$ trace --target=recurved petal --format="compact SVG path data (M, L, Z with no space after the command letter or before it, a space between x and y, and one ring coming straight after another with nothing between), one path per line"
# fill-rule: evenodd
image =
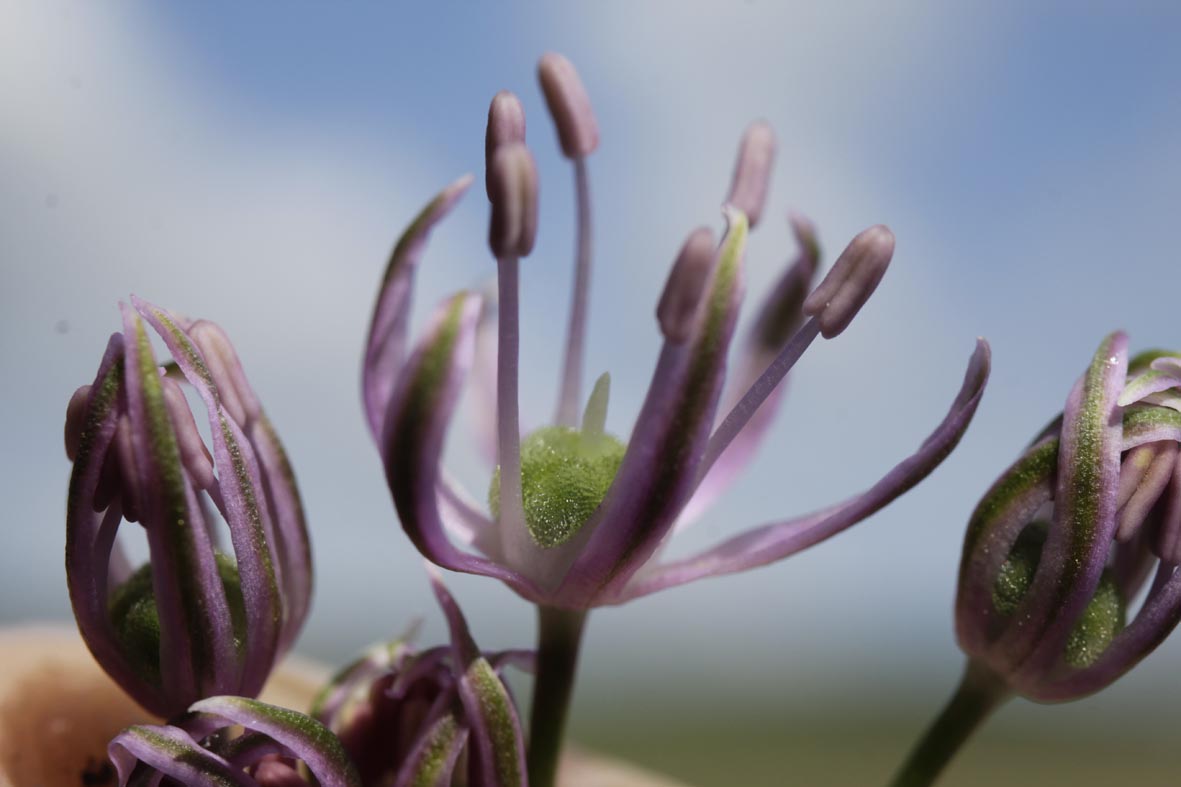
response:
M728 226L694 331L686 343L666 341L618 473L603 502L584 528L586 544L557 593L561 605L577 608L590 607L601 594L608 597L650 558L673 524L691 492L716 411L725 372L726 356L742 296L742 266L748 231L747 219L740 211L727 208Z
M462 552L450 543L440 514L438 499L443 441L467 370L471 363L475 326L480 300L469 293L460 293L443 303L436 312L422 340L407 362L391 397L381 445L387 481L404 530L423 556L437 565L451 570L493 576L507 583L527 598L537 598L535 586L516 572L489 560Z
M481 783L498 787L523 787L526 783L525 750L521 724L513 701L505 685L486 658L479 656L467 664L459 680L459 692L467 724L470 729L471 757L476 759L482 776Z
M437 571L428 566L432 588L447 620L451 639L452 661L467 724L471 730L471 740L482 776L481 783L505 787L524 784L525 775L524 756L524 739L514 703L493 665L480 653L461 610Z
M454 715L449 713L439 717L422 733L405 759L394 782L394 787L449 787L452 783L452 776L457 762L468 740L469 731L459 725Z
M122 732L113 739L108 748L108 755L115 766L120 785L127 786L140 762L181 784L197 786L257 787L244 771L233 767L222 758L202 748L184 731L174 727L136 725Z
M117 530L122 517L118 505L101 517L95 510L95 496L119 417L119 401L123 378L124 350L123 335L112 335L94 381L79 412L75 416L79 423L67 498L65 565L69 597L80 633L97 662L129 694L142 704L159 703L157 686L151 686L132 668L114 635L110 622L108 604L110 589L109 564Z
M225 687L233 687L240 676L229 607L199 503L182 466L180 452L164 398L158 366L142 320L132 309L124 307L125 360L124 369L129 421L144 509L142 513L149 547L160 626L160 659L161 683L172 699L166 707L144 706L165 717L176 713L197 697Z
M1058 454L1058 437L1051 437L1035 443L990 488L975 508L969 522L962 553L956 601L956 625L958 641L966 653L979 657L984 653L993 635L992 624L996 614L992 594L998 576L1021 532L1053 496Z
M279 646L281 654L287 651L300 631L310 609L313 583L313 569L311 547L302 500L297 486L293 468L276 430L268 417L263 413L251 430L249 439L257 457L274 526L275 548L278 559L277 566L283 591L284 617Z
M1146 600L1132 622L1115 636L1111 643L1093 665L1070 673L1058 680L1042 682L1023 689L1023 693L1036 701L1055 702L1079 698L1099 691L1112 683L1135 666L1163 642L1181 620L1181 573L1174 564L1160 563L1156 578Z
M1166 441L1181 442L1181 412L1168 407L1148 406L1133 404L1123 410L1123 422L1121 451L1128 451L1145 444L1158 441Z
M946 458L958 443L971 420L981 399L990 368L990 350L985 340L979 340L969 363L963 384L948 414L913 455L904 460L867 491L836 505L802 518L769 524L748 531L696 556L656 567L638 576L609 602L618 603L702 578L746 570L780 560L828 538L873 514L920 482Z
M310 717L292 710L242 697L220 696L202 700L192 705L190 710L194 715L186 725L205 734L213 730L238 724L250 730L262 733L283 746L306 765L321 787L360 787L360 780L347 754L336 737L324 726Z
M218 359L217 373L209 364L209 357L169 313L141 299L133 298L136 309L158 332L185 377L202 398L208 415L214 460L218 475L216 501L229 529L242 589L246 622L245 662L240 682L236 684L221 683L222 690L254 696L260 691L272 667L278 651L283 610L279 577L281 570L274 544L276 540L258 460L241 424L225 406L219 379L238 391L240 405L255 421L261 413L256 404L247 407L245 393L227 369L234 365L245 381L236 357L225 338L208 340Z
M819 248L812 223L802 216L792 215L791 221L799 249L797 257L786 270L773 290L765 299L746 337L736 363L736 372L728 379L721 413L728 412L767 369L803 321L802 304L811 289L819 261ZM754 457L777 414L785 393L787 381L786 375L709 469L678 520L678 527L692 522L729 488Z
M1150 368L1129 381L1119 397L1118 404L1124 406L1137 402L1152 394L1161 392L1173 388L1181 388L1181 364L1176 357L1164 357L1153 361Z
M389 258L371 321L366 347L362 379L363 401L370 430L374 440L380 445L389 401L405 356L414 271L425 249L430 232L450 211L471 185L473 176L465 175L447 187L424 207L398 240Z
M1021 665L1015 679L1024 686L1055 665L1078 618L1094 594L1114 540L1122 432L1122 411L1116 402L1125 383L1127 365L1126 336L1117 332L1107 337L1098 348L1086 373L1074 387L1065 407L1059 451L1053 520L1031 585L1015 615L1021 616L1023 626L1009 628L997 643L1013 666Z

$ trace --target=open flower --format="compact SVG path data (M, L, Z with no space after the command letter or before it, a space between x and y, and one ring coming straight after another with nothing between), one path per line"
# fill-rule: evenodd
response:
M590 210L586 160L598 141L597 126L578 75L563 57L542 58L541 79L563 151L575 164L579 218L573 305L555 422L521 438L518 411L518 260L532 249L537 213L537 174L526 146L523 110L511 94L498 94L489 112L487 182L491 206L490 246L499 270L495 329L492 305L465 291L443 303L416 347L407 357L408 314L414 273L430 232L470 186L470 176L456 181L426 206L394 247L375 309L364 364L363 394L369 426L381 453L390 489L405 531L426 558L447 569L495 576L538 604L573 610L618 603L696 579L749 569L785 558L864 519L922 480L953 450L976 410L989 370L989 348L980 340L950 412L915 452L863 493L808 516L756 527L696 556L670 562L655 559L674 526L698 516L752 458L778 405L782 379L818 335L831 339L843 331L877 286L893 254L894 237L886 227L872 227L854 238L821 284L812 290L819 249L810 223L799 217L792 219L802 253L764 303L751 333L737 354L724 409L719 410L731 341L743 292L743 265L748 230L762 213L774 150L774 136L765 122L752 125L743 140L725 213L728 229L717 248L708 228L691 233L672 269L656 313L664 341L647 395L627 443L603 432L608 395L607 377L597 382L580 422L578 417L590 263ZM495 424L479 441L498 461L486 513L439 468L445 433L472 359ZM475 347L487 348L494 329L497 350L476 355Z
M1181 618L1181 508L1181 356L1154 350L1127 361L1126 336L1115 332L1101 343L1088 369L1072 390L1063 412L992 486L973 513L964 546L956 611L958 637L962 648L976 664L989 670L1015 692L1038 701L1067 700L1098 691L1137 664L1169 634ZM1125 622L1127 608L1151 576L1147 597L1130 623Z
M217 696L195 703L184 716L167 726L135 725L117 735L107 748L122 787L162 783L217 787L362 787L355 768L337 738L316 720L295 711L241 697Z
M451 644L417 653L405 639L375 646L333 678L314 704L311 714L337 734L358 768L363 785L448 785L452 783L511 786L525 783L523 736L514 702L498 673L506 665L530 666L533 653L515 650L483 655L475 645L459 607L436 576L431 582L450 626Z
M66 566L70 597L81 634L100 666L145 709L168 718L200 699L218 694L257 695L278 657L290 647L308 612L312 578L308 537L291 466L225 334L211 321L188 321L133 296L132 307L123 306L124 332L111 336L94 384L80 388L69 402L65 432L67 454L74 463L68 494ZM134 571L116 537L123 522L138 523L146 536L151 560ZM208 417L212 451L203 440L176 375L184 379L202 400ZM156 359L145 323L158 332L174 361L167 372ZM225 520L231 549L222 551L215 516Z

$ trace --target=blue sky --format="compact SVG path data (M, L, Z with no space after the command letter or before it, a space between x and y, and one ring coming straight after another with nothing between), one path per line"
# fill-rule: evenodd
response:
M579 67L598 112L603 141L591 164L598 235L588 375L613 373L612 430L626 435L648 379L658 343L652 312L668 265L686 231L702 221L716 225L740 131L758 116L775 126L781 143L768 217L749 249L749 300L754 303L793 251L782 215L796 207L817 221L829 260L858 229L883 221L899 236L895 263L880 291L847 334L816 347L801 363L781 419L755 469L678 550L704 546L742 526L806 511L861 489L913 449L950 402L977 334L993 341L995 373L974 427L956 453L925 485L857 529L780 566L687 588L594 617L588 644L587 686L667 674L652 691L710 678L723 657L743 666L738 695L756 697L789 660L797 677L783 696L869 685L885 674L937 698L960 666L948 619L961 535L974 501L1034 432L1056 412L1104 332L1123 326L1135 347L1180 345L1174 230L1181 189L1181 51L1173 44L1181 13L1171 4L1059 4L841 3L482 2L242 4L109 4L9 2L0 7L0 151L1 345L4 441L0 446L10 545L0 556L0 620L68 616L60 558L66 465L59 439L66 400L93 373L107 335L119 325L116 302L131 292L224 325L291 451L308 502L320 572L315 612L303 641L308 653L336 658L425 614L430 638L441 634L415 555L399 532L357 404L358 357L375 287L388 246L421 203L457 175L481 167L484 117L491 94L506 86L522 95L542 176L542 236L523 269L524 411L550 410L570 274L572 186L535 86L534 63L549 48L565 52ZM486 281L494 269L483 247L485 203L476 189L434 242L421 274L416 320L449 291ZM478 579L454 582L484 641L520 645L531 635L531 612L509 592ZM1159 690L1177 642L1097 703L1120 705ZM479 495L488 479L456 430L451 459ZM680 652L672 663L657 641Z

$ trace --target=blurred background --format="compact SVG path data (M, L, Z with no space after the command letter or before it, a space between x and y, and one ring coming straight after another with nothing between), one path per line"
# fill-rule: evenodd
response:
M952 688L963 663L952 634L951 606L963 527L979 495L1061 405L1103 334L1122 326L1136 347L1181 345L1175 232L1181 195L1181 8L1169 3L838 3L476 0L346 4L0 2L0 476L7 512L0 558L0 623L70 618L62 565L64 493L69 470L60 441L66 402L75 387L92 379L108 335L120 326L117 302L132 293L225 326L292 456L309 513L319 576L315 608L298 650L333 663L423 617L425 644L444 637L417 555L400 531L359 408L359 357L376 288L390 245L421 205L455 176L482 168L487 100L502 87L521 95L542 177L542 233L523 269L522 412L551 412L571 277L573 185L536 86L536 58L553 48L577 64L596 108L603 143L590 162L597 238L587 376L612 372L611 430L626 437L659 349L653 309L675 250L691 226L719 221L738 139L751 119L767 118L781 142L767 217L749 245L748 301L755 302L795 252L783 215L796 208L817 221L828 262L860 228L883 221L898 235L896 260L884 284L847 334L814 347L794 373L786 406L757 463L724 501L672 547L683 555L751 525L809 511L863 489L912 450L946 411L977 335L992 341L995 371L973 427L952 457L925 483L868 522L787 562L739 576L711 580L592 615L577 692L574 737L698 784L881 784ZM1180 634L1106 693L1062 708L1014 701L1000 711L949 772L945 784L1176 784ZM484 245L487 205L478 185L434 238L418 279L416 323L448 292L486 282L495 270ZM490 579L450 579L485 647L528 645L534 633L531 608ZM465 435L468 421L452 429L449 462L480 498L490 478Z

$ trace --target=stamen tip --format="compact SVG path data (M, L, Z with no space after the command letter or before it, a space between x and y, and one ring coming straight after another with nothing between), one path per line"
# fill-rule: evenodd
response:
M805 300L803 312L819 320L821 334L826 338L833 338L845 330L879 284L892 258L895 244L894 234L885 225L875 225L857 235L840 256L823 281Z
M526 124L524 110L518 97L510 91L502 90L493 97L489 108L486 131L486 142L485 146L487 175L486 180L486 187L489 198L492 198L491 173L491 162L497 149L505 144L526 143Z
M575 67L568 59L558 53L550 52L543 55L538 64L538 76L547 105L555 124L563 154L570 159L582 158L594 152L599 142L598 126L589 97Z
M770 125L766 121L758 120L748 127L741 142L729 194L728 201L741 209L748 217L751 228L758 224L765 206L776 147L775 135Z
M527 147L521 143L511 143L498 147L488 165L488 185L492 209L489 238L490 248L497 259L512 256L526 256L532 251L536 235L538 218L538 180L535 162Z

